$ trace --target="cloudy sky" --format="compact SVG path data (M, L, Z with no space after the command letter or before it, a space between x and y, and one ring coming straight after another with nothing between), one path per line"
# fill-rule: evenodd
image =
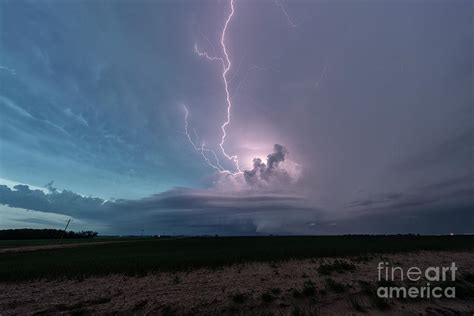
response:
M60 1L3 0L0 5L0 228L41 227L61 228L69 217L73 219L70 229L93 229L102 234L167 234L229 234L454 233L474 233L474 186L473 1L463 0L352 1L262 1L232 0L214 1Z

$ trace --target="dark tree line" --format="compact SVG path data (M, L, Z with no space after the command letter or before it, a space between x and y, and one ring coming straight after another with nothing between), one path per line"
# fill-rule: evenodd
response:
M51 229L8 229L6 230L0 230L0 240L10 240L33 239L61 239L59 238L70 239L93 238L99 234L93 231L79 231L81 232L68 231L64 232L63 230Z

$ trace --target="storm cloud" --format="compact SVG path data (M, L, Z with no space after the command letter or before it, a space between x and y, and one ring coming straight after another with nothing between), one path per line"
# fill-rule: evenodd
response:
M100 226L108 226L112 231L125 230L127 225L146 226L151 229L170 229L177 226L185 232L190 233L185 226L189 224L194 227L211 225L217 227L221 225L233 228L232 233L245 228L246 233L251 234L262 232L280 232L295 233L287 227L288 223L304 225L307 221L314 220L320 215L319 210L306 204L305 199L301 196L279 193L254 193L244 192L227 193L211 190L200 190L185 188L178 188L141 199L122 199L109 201L98 198L82 196L66 190L61 191L55 188L46 193L40 190L31 190L27 185L18 185L11 189L3 185L0 188L0 203L11 207L43 212L66 215L79 220ZM251 230L247 227L249 223L253 225Z
M283 146L275 143L273 152L268 155L267 158L266 164L259 158L253 158L253 168L243 172L246 183L252 186L268 186L275 185L275 181L280 185L284 184L289 185L298 179L293 178L288 171L281 167L280 163L285 162L285 157L288 153L288 150Z
M465 177L418 188L411 192L391 193L375 196L369 199L353 201L347 205L346 213L317 207L305 197L288 191L271 192L267 191L234 191L224 192L213 189L202 190L186 188L178 188L139 199L122 199L109 201L98 198L82 196L66 190L59 190L53 187L46 193L40 190L33 190L25 185L17 185L13 189L0 185L0 203L11 207L43 212L66 215L80 221L85 229L91 225L101 227L104 232L133 232L145 228L150 232L192 234L202 234L210 230L222 234L311 234L408 232L439 233L459 232L470 232L471 227L470 222L461 219L473 219L472 206L474 202L472 187L472 177ZM39 223L33 218L20 220L25 223Z
M194 45L214 56L222 56L220 34L229 10L229 1L136 1L46 1L0 1L2 36L0 55L0 150L0 204L0 223L3 227L64 221L66 215L75 218L74 225L97 225L99 233L135 233L145 226L148 232L245 234L258 233L325 233L422 231L426 233L471 232L474 204L472 200L473 122L472 2L467 0L437 1L291 1L284 6L293 21L303 21L293 28L273 1L235 1L235 14L228 26L226 43L231 64L228 74L231 109L223 147L229 156L238 156L242 175L217 174L186 138L182 103L188 107L190 132L196 143L216 152L223 169L236 168L221 152L222 126L228 115L220 65L196 55Z

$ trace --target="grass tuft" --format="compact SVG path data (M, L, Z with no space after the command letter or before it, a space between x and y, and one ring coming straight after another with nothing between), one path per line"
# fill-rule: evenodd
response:
M311 280L307 280L309 281L305 281L303 286L302 293L305 296L314 296L316 293L316 288L314 284Z
M333 263L325 263L321 264L318 268L318 272L323 275L330 275L334 272L342 273L348 271L352 272L356 270L356 266L348 261L336 259Z
M366 308L362 305L361 300L355 295L350 295L349 298L349 302L352 309L358 312L364 313L366 312Z
M276 299L275 296L273 296L271 292L265 292L261 294L261 298L264 303L268 303L272 302Z
M173 284L177 284L181 283L181 280L179 276L177 274L173 279Z
M232 300L234 303L241 304L248 300L248 296L246 294L242 293L237 293L232 296Z
M277 295L279 295L281 293L281 289L279 288L273 288L270 290L272 294Z
M325 280L326 286L328 289L334 292L339 293L343 293L345 290L345 286L341 283L338 282L331 278L326 278Z

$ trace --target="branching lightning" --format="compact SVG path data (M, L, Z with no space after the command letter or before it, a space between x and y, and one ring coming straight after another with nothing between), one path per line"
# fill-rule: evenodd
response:
M232 104L229 89L229 81L227 76L232 64L227 51L226 42L226 35L229 24L234 14L234 0L230 0L230 12L226 19L220 38L220 43L222 50L223 57L209 55L207 52L200 51L196 43L194 47L195 52L201 57L203 57L211 61L219 61L222 66L222 74L221 74L224 85L225 95L227 110L226 119L221 126L222 134L219 146L223 155L234 163L236 168L237 172L233 172L224 168L220 165L215 152L202 146L200 151L205 158L209 165L220 172L223 172L233 174L241 173L238 157L237 155L230 156L225 150L224 146L227 134L226 127L230 124ZM217 165L212 164L204 154L204 150L212 153L216 159ZM186 134L188 135L188 139L197 151L197 147L190 137L188 131L186 130ZM186 128L187 130L187 121L188 111L185 107L186 113Z
M197 44L195 44L194 49L194 50L200 57L204 57L211 61L216 61L216 60L221 62L224 68L226 67L225 64L224 59L220 57L215 56L211 56L206 52L201 52L198 48Z
M319 86L324 77L328 67L328 64L325 64L321 73L319 77L316 81L314 87L317 89Z
M189 133L188 122L189 112L186 106L184 105L183 105L185 112L185 133L186 135L188 140L196 151L200 152L202 156L209 166L222 173L227 173L227 171L221 166L217 155L213 150L206 148L204 143L201 144L201 147L198 147L196 143L197 141L197 134L194 129L194 133L196 137L196 142L192 140L192 139ZM206 155L205 152L211 153L216 161L215 165Z
M205 51L200 51L196 42L194 46L194 50L197 55L213 62L216 61L220 63L222 67L222 71L221 75L224 85L226 109L226 118L221 127L222 136L219 145L222 155L229 160L233 162L236 171L234 172L223 167L219 161L218 156L214 150L205 147L203 142L200 148L196 143L198 138L196 133L196 142L190 137L188 129L188 117L189 113L187 108L185 106L185 131L189 141L195 150L200 152L205 161L213 168L221 173L225 173L233 175L242 173L239 164L239 160L237 155L229 155L226 151L224 147L227 135L226 127L230 124L231 120L232 101L229 89L229 81L228 74L232 65L226 46L226 36L229 25L234 15L234 0L230 0L230 11L227 16L222 30L220 36L221 56L217 55L212 55ZM298 25L293 22L282 3L278 0L275 0L275 4L281 9L291 27L297 27ZM215 163L209 159L208 154L210 154L214 157ZM204 38L212 45L212 43L205 37ZM260 67L254 66L255 69L260 69ZM240 88L240 83L238 88Z
M222 124L221 128L222 132L222 136L221 141L219 145L221 149L223 154L229 159L233 160L235 162L237 170L241 172L239 165L238 156L229 156L225 151L223 146L225 141L226 135L226 127L230 122L230 116L232 105L230 98L229 88L228 85L227 74L231 67L231 62L228 55L227 50L225 43L225 38L227 29L230 22L234 14L234 6L233 1L235 0L230 0L231 11L227 18L221 35L221 39L220 43L225 57L225 62L222 74L222 76L224 83L226 96L227 110L227 116L226 121Z
M288 13L283 4L283 3L278 0L274 0L275 4L278 8L280 8L287 20L289 25L293 28L299 27L298 26L298 24L295 24Z

